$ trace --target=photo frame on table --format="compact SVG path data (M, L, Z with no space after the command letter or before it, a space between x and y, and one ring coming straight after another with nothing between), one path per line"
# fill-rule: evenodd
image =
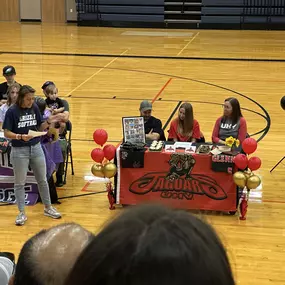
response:
M144 118L140 116L136 116L132 117L124 117L122 118L123 130L123 136L124 142L137 143L144 143L146 142L144 126Z

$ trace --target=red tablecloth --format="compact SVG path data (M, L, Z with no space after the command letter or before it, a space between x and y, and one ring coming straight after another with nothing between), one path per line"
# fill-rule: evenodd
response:
M212 160L211 155L187 154L173 154L162 152L152 152L146 151L144 157L144 168L122 168L122 153L119 148L117 152L118 176L117 180L116 203L126 205L134 205L148 201L158 201L178 208L189 209L225 211L236 211L236 207L237 191L231 174L213 171L211 167ZM123 159L126 159L123 154Z

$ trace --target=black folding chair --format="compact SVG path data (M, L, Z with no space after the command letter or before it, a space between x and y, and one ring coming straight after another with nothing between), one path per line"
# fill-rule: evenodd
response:
M66 156L64 172L64 181L63 179L64 184L66 184L66 180L68 168L68 165L71 164L71 174L74 175L73 157L72 154L72 142L71 144L72 138L72 124L69 120L66 124L66 130L67 132L66 137L67 143ZM69 160L70 157L70 162Z

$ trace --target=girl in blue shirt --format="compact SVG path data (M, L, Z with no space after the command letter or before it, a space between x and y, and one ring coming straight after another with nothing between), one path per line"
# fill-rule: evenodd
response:
M49 190L46 175L46 166L45 157L40 142L40 137L35 138L29 135L28 134L29 130L40 131L47 129L52 122L60 122L62 119L62 114L51 116L45 121L43 120L40 112L36 104L34 104L34 96L35 90L29 86L25 85L20 88L18 97L16 103L8 109L5 118L3 125L4 133L6 138L11 139L12 144L11 157L11 161L13 165L14 175L15 180L14 185L15 194L19 212L15 222L16 225L23 225L27 219L25 212L25 191L24 187L26 182L27 173L29 165L30 165L34 173L37 182L40 195L45 208L44 209L44 215L57 219L61 218L61 214L53 207L51 205Z

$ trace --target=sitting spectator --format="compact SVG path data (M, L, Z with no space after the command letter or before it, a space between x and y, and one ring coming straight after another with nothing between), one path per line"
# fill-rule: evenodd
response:
M117 284L124 285L155 285L159 284L170 285L200 284L205 285L231 285L235 284L226 252L221 242L212 227L196 217L186 212L166 208L162 206L146 205L134 207L128 210L114 220L97 235L82 252L66 280L65 285L100 285L104 284L113 285Z
M218 118L215 124L214 129L212 135L212 142L215 143L225 144L225 139L231 136L237 139L242 143L245 139L247 134L247 126L245 118L242 115L240 106L239 101L235 98L227 98L224 102L224 109L223 116Z
M197 120L194 119L193 110L193 106L189 103L184 103L179 107L178 117L171 122L168 138L169 141L173 141L178 142L176 141L187 142L205 142L205 140L200 130L199 124Z
M15 259L14 254L6 252L0 252L0 285L7 285L14 271L15 267L15 262L14 264Z
M43 230L28 240L24 245L20 253L14 276L13 275L10 281L10 285L59 285L64 284L66 278L68 274L82 250L83 250L93 237L93 235L79 225L70 223L58 225L47 230Z
M13 105L16 102L20 88L20 85L17 83L13 83L8 87L7 96L7 102L3 104L0 108L0 129L2 129L2 124L3 124L6 113L9 107Z
M7 99L7 94L8 88L11 84L16 83L15 79L16 71L14 67L9 65L3 68L3 75L7 81L0 84L0 106L6 103Z
M61 99L59 98L58 97L58 90L55 85L51 85L48 85L45 90L47 98L45 99L48 108L50 109L51 113L52 114L54 115L65 112L64 111L64 105ZM66 125L65 122L61 122L59 123L60 131L58 131L62 134L65 130Z
M162 124L160 120L152 116L151 117L152 109L152 105L149 101L145 100L141 102L140 107L140 114L144 119L144 123L146 138L148 140L159 140L166 141L165 137L164 132L162 128Z
M56 185L57 187L61 187L65 184L63 182L64 168L67 152L67 143L65 135L66 135L66 130L64 133L60 134L59 142L61 147L63 158L63 162L59 164L58 169L56 173L56 180L57 178ZM66 124L69 120L69 105L67 101L62 99L62 101L64 105L64 109L63 116L64 114L63 120ZM42 89L45 96L47 97L46 90L47 87L51 85L56 85L51 81L47 81L42 85Z

